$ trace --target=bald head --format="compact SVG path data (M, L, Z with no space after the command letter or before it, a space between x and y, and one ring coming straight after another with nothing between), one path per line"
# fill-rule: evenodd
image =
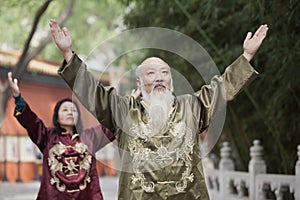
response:
M170 69L169 65L164 61L160 58L158 57L150 57L146 59L137 67L136 72L136 77L139 78L140 78L141 75L141 71L145 68L149 67L164 66Z
M172 83L172 79L169 65L164 61L160 58L156 57L150 57L146 59L137 67L136 71L137 83L138 87L143 89L148 93L150 93L152 89L156 89L158 91L164 91L166 88L172 91L173 89Z

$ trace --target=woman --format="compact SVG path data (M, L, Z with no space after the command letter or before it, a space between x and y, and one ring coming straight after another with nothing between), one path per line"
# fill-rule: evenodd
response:
M43 171L41 179L41 184L37 199L81 199L96 200L103 199L100 188L99 181L96 169L96 161L93 154L106 144L115 139L112 133L107 129L101 125L88 129L82 130L79 106L70 99L66 98L58 101L54 109L53 118L53 122L54 128L49 128L45 126L41 119L31 110L29 106L22 97L19 89L17 79L12 80L12 73L9 71L8 76L9 86L15 101L16 106L14 115L19 122L27 131L30 138L37 146L43 154Z

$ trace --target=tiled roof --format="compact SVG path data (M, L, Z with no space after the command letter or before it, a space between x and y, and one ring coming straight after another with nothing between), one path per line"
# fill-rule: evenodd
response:
M38 58L34 58L36 59L31 60L28 66L27 71L29 72L38 73L46 75L58 76L57 71L60 66L62 61L55 61L44 59ZM21 53L17 51L4 51L0 49L0 67L5 67L9 68L15 66L16 62L17 63L18 59L21 55ZM99 73L97 74L96 72L92 74L98 79L99 77L104 84L108 84L109 82L109 75L106 73ZM100 74L101 76L98 75Z
M31 60L28 66L27 71L32 72L50 75L57 75L57 70L59 67L61 63L59 62L51 61L43 59L34 59L32 60ZM20 57L21 53L16 51L4 51L0 49L0 66L5 67L5 66L8 67L14 66L17 62L19 57Z

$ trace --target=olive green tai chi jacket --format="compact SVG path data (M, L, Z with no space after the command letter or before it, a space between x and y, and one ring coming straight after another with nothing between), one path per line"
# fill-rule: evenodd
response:
M203 86L200 90L193 94L186 94L175 97L174 103L167 122L159 134L153 134L152 128L149 124L149 117L145 109L147 106L143 100L137 100L130 96L122 96L118 95L113 87L105 87L95 79L93 75L87 71L85 63L84 64L75 53L69 63L64 62L58 72L88 110L97 117L98 121L113 132L117 139L120 157L122 166L119 181L119 189L118 196L120 200L151 199L151 200L166 199L178 200L189 199L209 199L208 193L203 172L199 147L199 133L208 128L214 114L219 108L217 104L223 98L225 102L232 99L244 86L256 77L257 73L242 55L233 63L227 68L222 76L214 76L209 84Z

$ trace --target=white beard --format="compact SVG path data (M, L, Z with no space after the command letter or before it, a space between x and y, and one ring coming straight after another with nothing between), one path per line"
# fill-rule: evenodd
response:
M148 111L149 117L149 123L152 128L154 134L158 134L166 123L167 123L172 105L174 101L174 97L172 93L169 89L165 89L165 91L161 92L159 92L155 94L152 89L151 93L147 93L143 88L142 91L143 99L148 106L147 113Z

